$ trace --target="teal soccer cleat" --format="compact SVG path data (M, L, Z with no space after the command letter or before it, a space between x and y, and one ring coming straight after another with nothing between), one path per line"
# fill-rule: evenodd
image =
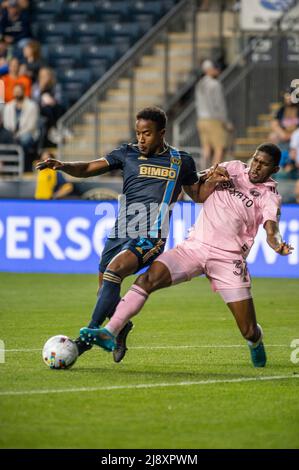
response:
M262 341L261 343L260 341L259 345L254 348L255 347L249 346L252 362L255 368L256 367L264 367L266 364L267 359L265 349Z
M110 352L114 350L116 345L115 338L109 331L104 328L93 329L85 327L80 329L80 337L84 342L88 344L88 343L95 344L100 347L106 351Z

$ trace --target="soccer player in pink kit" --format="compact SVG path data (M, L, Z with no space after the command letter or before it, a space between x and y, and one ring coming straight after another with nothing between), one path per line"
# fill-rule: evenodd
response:
M268 245L280 255L289 255L293 248L283 240L279 231L279 221L281 198L276 189L276 183L270 176L278 171L281 153L278 147L269 143L259 146L254 154L250 167L239 161L226 162L222 164L227 170L230 178L228 182L214 183L215 189L206 199L197 221L189 237L175 248L160 255L147 272L138 277L135 283L119 303L113 316L104 329L92 330L92 340L101 347L109 351L114 349L115 339L118 333L129 320L141 310L150 293L158 289L189 280L196 276L205 274L211 283L213 290L218 292L233 314L243 337L248 341L254 367L264 367L266 363L266 355L263 343L263 332L256 320L255 310L250 288L251 282L246 263L246 258L254 241L260 223L266 231Z

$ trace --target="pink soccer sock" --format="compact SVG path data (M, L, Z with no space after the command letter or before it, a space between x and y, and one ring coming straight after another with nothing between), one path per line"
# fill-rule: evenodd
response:
M139 312L145 303L149 295L140 287L134 284L127 293L121 300L118 305L112 317L108 323L105 327L109 332L116 336L119 335L118 334L130 319Z

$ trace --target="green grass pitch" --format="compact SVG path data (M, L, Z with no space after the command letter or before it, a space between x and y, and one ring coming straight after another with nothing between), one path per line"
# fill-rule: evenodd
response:
M212 294L207 279L196 279L189 283L155 293L135 321L135 328L129 339L129 350L123 363L115 364L110 354L95 347L80 358L70 370L52 371L43 364L40 351L45 341L53 335L62 333L74 338L82 326L86 325L95 301L97 276L83 275L37 275L0 273L0 338L6 343L5 363L0 363L0 448L92 448L105 449L124 448L170 449L183 448L299 448L299 363L295 364L290 361L292 340L299 337L299 312L298 279L253 279L253 289L258 319L264 328L268 362L266 369L254 369L251 364L248 349L239 332L230 313L217 294ZM132 278L125 281L124 290L132 283Z

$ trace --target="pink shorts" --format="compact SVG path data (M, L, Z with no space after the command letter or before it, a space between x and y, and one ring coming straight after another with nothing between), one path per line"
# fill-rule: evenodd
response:
M205 274L208 278L214 291L219 291L225 289L251 288L251 281L246 262L239 253L225 251L205 244L193 238L189 238L174 248L160 255L156 260L166 265L171 275L172 283L176 284L190 280L194 277Z

